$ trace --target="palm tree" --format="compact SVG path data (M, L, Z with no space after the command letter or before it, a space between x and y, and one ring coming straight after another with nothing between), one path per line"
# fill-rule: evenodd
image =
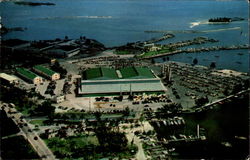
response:
M198 61L196 57L193 61L193 65L199 64L198 63Z

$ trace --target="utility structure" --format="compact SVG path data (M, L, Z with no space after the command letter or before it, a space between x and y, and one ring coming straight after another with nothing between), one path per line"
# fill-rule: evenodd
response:
M162 69L163 79L169 82L171 81L171 70L170 65L163 64L165 65L162 66Z

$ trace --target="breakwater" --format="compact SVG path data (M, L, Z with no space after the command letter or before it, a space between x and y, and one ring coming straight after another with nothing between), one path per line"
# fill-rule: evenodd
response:
M159 54L155 55L142 58L143 59L149 59L159 57L171 55L182 53L190 53L207 52L213 51L226 50L233 50L248 49L250 48L249 45L234 45L230 46L219 46L207 47L197 48L181 49L170 52Z
M175 48L187 46L199 44L203 44L209 42L213 43L218 42L220 41L214 39L210 39L206 37L199 37L195 38L192 40L181 41L179 42L166 44L162 46L170 48Z
M143 42L146 43L150 44L148 43L154 43L158 42L171 38L175 37L175 35L173 34L165 34L165 35L159 38L153 38L149 40Z

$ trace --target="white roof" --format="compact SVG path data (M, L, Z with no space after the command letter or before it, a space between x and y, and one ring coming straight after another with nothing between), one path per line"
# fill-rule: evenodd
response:
M79 89L79 93L82 94L86 94L105 93L113 93L126 92L130 92L130 90L133 92L139 92L158 91L165 91L166 89L159 79L124 79L120 80L106 80L92 81L90 80L82 81L81 85L81 89Z
M7 74L5 73L0 73L0 77L6 80L11 81L16 81L19 79L15 77Z

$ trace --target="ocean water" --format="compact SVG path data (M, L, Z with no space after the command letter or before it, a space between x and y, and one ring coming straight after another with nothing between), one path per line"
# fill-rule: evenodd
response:
M248 9L249 5L246 0L230 1L200 0L189 1L173 0L83 0L49 0L45 2L51 2L57 4L54 6L38 6L34 7L21 5L17 5L11 2L3 2L0 4L1 20L6 27L23 27L28 29L23 32L11 32L2 36L3 39L16 38L31 40L62 38L67 35L70 38L77 38L80 36L84 36L95 39L99 41L108 47L116 46L125 44L129 42L141 41L160 36L164 33L146 33L143 31L153 30L176 31L186 30L209 31L205 33L175 33L176 37L160 43L167 43L190 39L199 36L206 36L221 41L215 45L247 44L249 42L248 35ZM221 25L210 25L205 23L209 18L220 17L242 17L247 20ZM228 62L228 64L235 65L230 62L230 56L224 56L223 61ZM239 66L235 69L242 71ZM244 68L248 65L244 62ZM230 30L236 27L239 29ZM248 67L243 70L246 71Z

